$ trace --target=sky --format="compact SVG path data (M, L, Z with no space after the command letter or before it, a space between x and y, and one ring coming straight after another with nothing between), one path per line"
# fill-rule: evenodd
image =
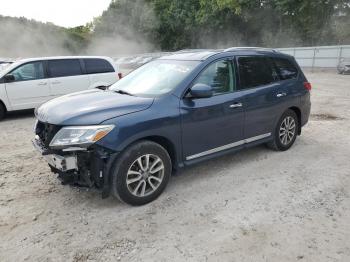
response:
M25 17L29 19L34 19L43 22L51 22L57 25L65 27L73 27L86 24L88 22L92 21L93 18L101 15L104 10L106 10L111 0L0 0L0 15L19 17Z

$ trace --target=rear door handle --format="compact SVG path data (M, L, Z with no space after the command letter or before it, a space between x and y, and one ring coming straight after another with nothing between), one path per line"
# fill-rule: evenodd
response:
M284 91L283 93L279 93L275 96L278 97L283 97L287 95Z
M232 104L228 107L233 108L238 108L243 106L243 104L241 103L236 103Z
M58 81L53 81L52 84L60 84L62 82Z

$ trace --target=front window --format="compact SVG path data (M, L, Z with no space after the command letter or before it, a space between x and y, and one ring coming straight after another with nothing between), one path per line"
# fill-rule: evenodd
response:
M121 91L138 96L146 96L150 97L162 95L171 91L198 65L199 61L187 61L165 60L155 60L135 70L111 86L110 90L117 91Z
M15 81L25 81L30 80L43 79L45 76L44 72L43 63L38 61L39 62L33 62L25 64L17 68L10 73L15 77Z
M233 68L232 64L230 60L222 60L213 63L206 68L199 76L195 81L193 85L201 83L212 87L214 94L219 94L231 92L234 90Z

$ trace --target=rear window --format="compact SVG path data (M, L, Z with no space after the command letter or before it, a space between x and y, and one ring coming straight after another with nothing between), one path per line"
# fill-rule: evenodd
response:
M240 81L240 85L241 89L245 89L268 84L278 80L278 76L277 73L267 58L255 56L249 57L239 57L238 62Z
M114 72L115 72L114 68L113 67L107 60L101 59L84 59L85 66L87 74L105 73Z
M273 60L279 72L279 73L281 80L284 80L297 78L298 74L298 70L297 69L288 59L280 58L273 58Z
M50 60L49 59L48 64L50 75L52 77L61 77L70 76L81 75L82 73L80 62L78 59L64 59L60 60Z

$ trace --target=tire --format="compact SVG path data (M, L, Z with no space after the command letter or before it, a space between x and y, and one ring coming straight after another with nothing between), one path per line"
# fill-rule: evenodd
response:
M275 128L273 136L274 136L273 141L267 144L271 149L278 151L285 151L289 149L294 143L298 134L299 126L300 123L296 114L293 110L288 109L287 111L283 113L283 114L279 120ZM284 130L288 129L287 133L282 131Z
M111 180L112 194L124 202L131 205L144 205L156 199L164 190L169 180L171 174L172 166L171 160L167 151L160 145L151 141L143 140L132 145L126 149L117 159L111 171Z
M4 119L6 115L6 109L4 105L0 102L0 120Z

